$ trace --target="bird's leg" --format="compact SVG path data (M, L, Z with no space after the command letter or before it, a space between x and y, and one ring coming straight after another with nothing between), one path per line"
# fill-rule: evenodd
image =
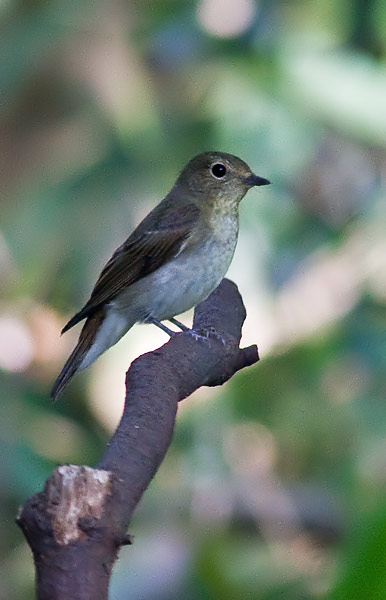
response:
M189 331L189 328L182 323L178 320L174 318L170 318L169 321L178 327L183 331Z
M155 318L150 317L145 321L148 323L154 324L166 333L171 337L175 335L176 332L170 329L161 322L155 319Z
M196 331L187 327L176 319L174 318L169 319L169 321L182 329L183 332L187 332L194 337L193 338L197 340L202 339L207 340L211 337L217 339L221 341L224 346L226 343L222 336L216 332L216 331L213 327L209 327L199 331ZM150 323L155 325L171 337L178 333L170 329L161 322L150 316L146 321L146 323Z

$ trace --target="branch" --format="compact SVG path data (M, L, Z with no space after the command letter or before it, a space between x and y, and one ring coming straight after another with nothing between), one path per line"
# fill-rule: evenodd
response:
M239 349L241 328L247 314L236 285L225 278L215 291L195 309L193 329L203 337L190 332L177 333L161 348L141 356L132 363L126 375L126 395L124 411L120 423L96 469L71 465L58 467L46 483L43 491L26 501L17 520L25 535L33 553L37 576L37 596L39 600L106 600L108 596L108 583L120 546L130 543L130 537L126 533L131 514L161 463L171 442L178 403L202 385L214 386L223 384L237 371L258 361L257 346Z

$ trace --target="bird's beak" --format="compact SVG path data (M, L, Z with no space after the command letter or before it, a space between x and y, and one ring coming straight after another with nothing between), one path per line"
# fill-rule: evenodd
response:
M270 181L266 179L256 175L252 173L252 174L247 177L242 182L251 187L256 186L262 186L270 184Z

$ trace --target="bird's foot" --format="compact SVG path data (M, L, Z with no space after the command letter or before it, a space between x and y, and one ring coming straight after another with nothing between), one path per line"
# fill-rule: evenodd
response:
M199 331L193 330L195 329L188 330L188 333L193 336L195 340L202 339L207 340L211 338L213 338L219 340L223 345L227 344L223 336L216 331L214 327L208 327L206 328L200 329Z
M219 340L224 346L226 343L225 339L216 331L214 327L209 327L198 330L190 329L176 319L172 318L169 321L179 327L180 327L183 332L192 336L196 340L202 339L205 340L212 338ZM161 322L153 318L149 318L146 322L154 324L171 337L172 337L178 333L170 329L165 325Z

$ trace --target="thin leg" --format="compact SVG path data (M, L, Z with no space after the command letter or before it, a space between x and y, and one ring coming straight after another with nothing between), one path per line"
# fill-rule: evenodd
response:
M146 320L147 323L151 323L157 326L171 337L176 333L159 321L151 317Z
M174 318L169 319L169 321L178 327L183 331L189 331L189 328L182 323L176 319Z

